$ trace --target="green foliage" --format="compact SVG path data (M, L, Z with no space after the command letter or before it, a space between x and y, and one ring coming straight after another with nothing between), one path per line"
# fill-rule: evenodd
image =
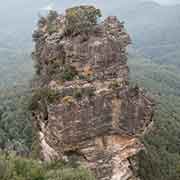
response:
M30 155L33 159L37 159L38 160L40 156L41 152L41 148L42 150L40 143L39 136L37 135L39 135L37 131L35 130L37 129L34 129L33 134L33 138L31 146L31 150Z
M88 171L81 167L77 168L73 168L63 169L56 171L51 171L47 174L46 178L48 179L46 180L53 180L51 179L56 180L95 180L95 178L91 175L90 174Z
M96 7L90 6L78 6L80 7L75 7L71 8L66 11L66 32L69 34L78 34L83 32L86 33L90 32L92 30L93 26L97 24L97 20L100 16L101 18L101 14L100 10L95 8Z
M47 17L47 21L50 23L54 21L58 16L58 13L56 11L52 10L51 9L48 13Z
M120 87L120 83L118 81L114 80L114 82L113 80L109 86L109 88L114 90Z
M37 90L35 94L35 96L36 96L41 99L46 98L47 102L52 103L53 103L56 98L58 97L58 93L56 91L49 88L42 88L38 90Z
M59 59L51 60L47 66L47 75L52 78L56 78L54 77L62 73L63 72L64 62L62 57L61 59Z
M65 66L62 73L62 79L65 81L70 81L74 79L74 78L78 73L74 67L70 66Z
M84 97L89 97L90 98L94 96L95 94L95 90L93 88L89 87L90 88L80 89L74 89L73 96L75 99L79 100Z
M81 89L76 89L78 90L74 90L74 92L73 97L77 99L81 99L83 95L83 93Z
M158 65L146 59L140 58L130 58L129 62L131 69L131 77L134 83L140 84L145 87L150 91L156 94L155 98L157 103L156 110L154 117L154 127L152 131L142 139L143 143L144 143L146 148L146 152L142 151L139 155L139 174L143 180L179 180L180 174L178 169L180 162L180 145L179 141L180 133L180 98L179 94L180 78L177 67L171 66L162 65Z
M45 163L31 159L21 158L23 157L18 157L13 155L1 154L0 157L0 179L3 180L11 180L9 179L16 180L95 180L95 178L85 169L81 167L73 168L68 164L64 162L60 161L57 162Z
M151 180L156 179L161 180L165 179L166 180L179 180L180 175L176 167L180 164L180 157L179 153L180 153L179 149L180 149L179 139L180 131L179 133L180 126L179 117L180 113L174 109L180 109L180 103L177 107L175 104L180 100L180 98L174 97L164 97L160 99L161 103L158 107L154 118L155 122L154 128L155 128L152 132L144 137L143 140L147 150L146 154L145 152L139 154L140 170L140 174L143 180Z
M0 149L3 149L14 150L19 154L28 154L30 151L32 140L33 134L32 132L31 115L28 110L28 104L27 100L31 97L31 93L27 91L28 90L24 87L17 87L13 89L8 89L4 91L2 90L0 93L0 109L2 113L1 112L0 121Z
M49 11L47 18L47 30L49 34L51 34L55 32L57 32L58 29L57 28L56 18L58 17L58 13L56 11L50 10L52 11Z
M31 98L29 102L29 110L32 111L36 110L40 108L40 101L41 103L44 102L50 103L50 104L55 102L55 101L58 97L58 93L56 91L46 87L42 88L41 88L34 90L34 91Z
M47 74L49 78L50 76L50 79L55 79L65 81L69 81L73 80L76 75L78 75L78 73L76 69L75 68L75 67L68 65L64 65L64 62L63 57L62 59L54 60L49 63L47 67Z
M157 64L151 60L142 58L140 57L134 57L132 58L130 57L128 62L130 67L130 71L132 82L134 83L138 82L139 84L152 92L165 94L167 96L171 94L178 96L180 95L180 90L179 92L180 84L180 78L179 69L177 66L171 65L167 65L163 64L161 65Z
M138 58L130 61L133 82L137 82L149 90L163 94L159 100L159 105L155 117L155 130L142 140L145 144L147 151L140 154L140 174L143 180L174 180L179 179L180 165L179 154L180 120L179 108L180 83L179 70L176 65L180 67L179 54L179 38L178 34L179 18L175 13L180 12L180 10L173 10L180 7L167 7L159 6L156 8L144 9L140 12L138 7L134 12L135 16L131 16L128 10L124 11L118 9L119 17L124 17L131 27L129 27L135 40L135 46L139 48L142 52L154 57L158 58L157 63L151 61ZM21 12L13 14L17 17L13 18L9 17L7 22L12 22L9 29L1 29L4 33L1 37L1 69L0 73L1 79L0 87L12 87L17 84L23 84L32 77L33 70L31 61L28 56L31 50L31 45L30 34L26 33L33 27L33 18L34 10L28 6L30 13L26 13L30 18L24 17ZM12 149L20 152L30 148L32 139L32 129L26 103L27 98L21 88L16 87L10 90L1 90L0 95L0 106L1 111L0 116L0 148L5 149ZM25 178L21 176L15 177L8 177L9 172L13 169L14 163L4 163L8 160L3 158L0 162L0 179L4 180L24 180ZM70 33L75 34L81 32L87 32L93 26L77 26L76 21L72 25L67 22ZM48 29L49 33L56 32L54 17L49 19L49 24ZM18 21L21 16L23 22L19 32L14 32L14 27ZM53 180L49 175L49 170L53 169L51 172L54 178L55 169L49 167L47 177ZM144 12L147 14L148 10L150 15L144 16ZM72 16L68 22L74 21ZM6 27L6 22L4 25L2 20L2 27ZM38 63L38 73L41 70ZM163 19L168 19L165 24ZM141 26L136 25L140 22ZM7 173L7 177L3 176ZM32 20L27 22L27 19ZM164 65L166 63L169 65Z
M1 180L10 180L8 179L17 180L45 180L45 176L44 178L45 171L40 163L30 159L27 160L27 159L14 156L15 155L1 155L0 158L0 176Z
M53 33L57 32L57 25L52 23L53 24L48 24L47 29L47 30L49 34L53 34Z

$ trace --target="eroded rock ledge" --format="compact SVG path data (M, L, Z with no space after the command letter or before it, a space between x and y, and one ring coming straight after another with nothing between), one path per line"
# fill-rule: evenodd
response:
M35 49L33 56L35 60L38 79L34 83L35 90L31 108L32 108L35 120L36 128L39 133L39 137L41 148L41 153L44 160L61 159L69 159L75 156L77 161L79 161L93 171L98 179L103 180L137 180L138 178L134 172L137 167L132 159L140 150L144 148L138 139L150 125L152 121L153 107L153 103L151 99L145 95L144 91L138 87L130 87L129 84L126 47L130 44L130 37L126 32L123 24L115 17L109 17L99 23L97 19L101 14L99 10L90 6L81 6L66 10L66 15L59 15L52 10L46 18L42 17L39 21L38 28L33 34L33 38L35 42Z

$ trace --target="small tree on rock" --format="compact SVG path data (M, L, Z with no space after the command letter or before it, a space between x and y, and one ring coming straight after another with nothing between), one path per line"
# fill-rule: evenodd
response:
M92 6L77 6L79 7L74 7L66 10L66 33L76 35L74 34L78 34L82 32L87 33L91 31L94 25L98 24L97 23L98 18L102 17L101 16L101 11Z

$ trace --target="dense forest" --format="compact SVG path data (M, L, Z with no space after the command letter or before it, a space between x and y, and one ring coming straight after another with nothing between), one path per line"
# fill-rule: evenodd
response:
M180 77L178 73L178 68L174 66L158 65L145 58L130 56L129 58L129 62L131 73L131 83L134 84L138 83L143 87L151 92L155 98L156 104L156 110L154 118L154 125L152 131L141 140L146 144L147 151L139 153L139 158L140 174L144 180L164 179L169 180L178 180L180 175L180 146L179 142L180 132L180 111L179 113L180 105L179 89L180 85ZM21 155L30 155L33 147L34 135L32 130L31 117L28 111L28 98L30 101L31 95L31 91L27 85L25 86L20 86L4 90L1 91L1 98L0 135L0 147L11 151L15 151Z
M133 57L129 58L129 63L131 70L131 75L132 83L137 83L144 87L152 93L154 97L156 104L156 109L154 117L154 123L152 131L142 139L147 149L147 151L139 154L140 166L140 174L143 180L159 180L163 179L168 180L179 180L180 176L179 172L180 158L180 146L179 142L180 132L180 111L179 113L180 105L180 98L179 93L180 81L179 70L176 66L162 65L157 64L152 62L151 60L140 57Z

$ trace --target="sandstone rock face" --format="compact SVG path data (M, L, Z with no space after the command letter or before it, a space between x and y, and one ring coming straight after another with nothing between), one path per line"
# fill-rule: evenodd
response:
M33 36L35 43L35 50L33 54L36 59L37 71L40 80L33 85L36 87L47 88L56 93L54 101L49 102L46 97L37 101L39 108L34 111L35 122L39 135L40 144L42 149L42 155L44 160L61 159L65 158L67 160L75 156L78 161L92 170L98 179L103 180L137 180L139 179L135 173L136 166L132 159L143 147L138 138L141 134L142 135L152 122L153 106L152 100L146 96L143 90L137 87L130 87L129 84L126 47L131 42L129 36L126 32L122 23L115 17L108 17L102 22L93 25L89 32L81 32L70 34L66 33L66 15L56 15L51 25L55 25L55 31L49 32L47 27L48 20L44 18L39 23L38 29L34 32ZM83 7L77 7L78 10ZM93 8L87 6L85 8Z

